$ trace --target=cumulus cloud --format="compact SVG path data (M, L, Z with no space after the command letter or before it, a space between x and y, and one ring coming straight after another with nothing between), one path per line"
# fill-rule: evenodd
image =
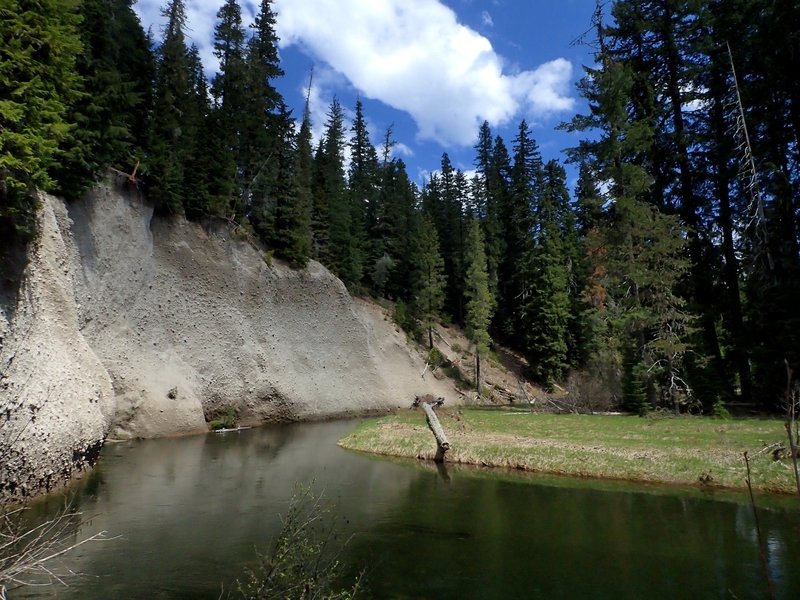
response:
M401 142L395 142L392 147L391 152L393 157L413 157L415 154L413 150L408 146Z
M574 108L574 100L568 93L573 68L566 59L556 59L529 71L511 71L487 38L458 22L456 14L438 0L275 0L274 9L278 13L277 28L282 47L297 45L342 76L363 95L409 113L418 126L418 138L448 145L471 145L479 126L485 119L493 126L502 126L521 116L534 119ZM198 47L207 72L212 74L219 66L213 54L213 32L216 14L223 0L194 0L187 5L188 36ZM163 21L159 12L164 0L139 0L135 7L146 27L153 25L157 37ZM242 15L248 25L257 9L256 0L242 0ZM482 20L492 20L487 11Z
M472 143L479 125L485 119L493 125L504 125L521 113L537 116L572 108L574 100L567 95L572 65L562 58L533 70L516 73L504 72L503 59L494 50L488 39L458 22L454 12L437 0L304 0L276 0L278 34L282 45L297 44L344 75L362 94L409 113L418 125L420 138L435 140L444 144L468 145Z
M545 115L558 112L572 110L574 106L574 99L569 96L569 84L572 74L572 64L564 58L559 58L543 64L533 71L526 71L516 75L513 79L514 92L531 106L536 114Z

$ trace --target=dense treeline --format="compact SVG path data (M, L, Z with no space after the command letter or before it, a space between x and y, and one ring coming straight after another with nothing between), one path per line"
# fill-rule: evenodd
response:
M595 16L595 62L579 85L589 109L562 127L585 134L585 140L566 154L580 175L571 195L564 166L557 161L544 162L528 124L522 121L509 145L485 124L478 130L473 178L453 166L446 153L432 177L418 188L394 154L391 129L375 147L359 100L350 126L337 99L331 104L322 138L314 145L308 105L298 124L273 84L281 76L272 0L263 0L253 26L245 29L237 0L226 0L217 15L214 44L220 71L208 82L196 48L187 46L184 0L170 0L163 10L167 22L157 41L144 33L129 0L9 0L2 9L0 60L0 228L4 241L34 235L35 191L44 188L77 198L109 165L129 173L137 165L148 194L160 210L193 219L224 218L252 233L277 255L302 268L311 257L324 263L354 291L394 299L398 323L433 345L432 324L444 317L465 327L481 358L495 339L526 355L532 376L547 387L580 370L599 392L636 411L657 407L714 410L737 398L776 407L784 381L784 358L797 367L800 356L800 322L795 304L800 297L800 83L800 6L764 0L617 0L605 22L601 9Z

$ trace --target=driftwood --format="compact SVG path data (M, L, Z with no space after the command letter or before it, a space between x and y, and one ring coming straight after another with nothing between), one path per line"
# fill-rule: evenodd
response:
M140 161L138 159L136 163L133 170L130 174L127 173L112 167L109 169L120 175L126 177L129 184L134 186L138 185L138 181L136 177L137 172L140 165Z
M437 445L437 451L433 461L443 464L446 452L450 449L450 445L445 433L434 410L434 406L441 406L445 403L443 398L435 398L429 394L416 397L412 407L422 407L423 411L425 412L428 426L435 438Z

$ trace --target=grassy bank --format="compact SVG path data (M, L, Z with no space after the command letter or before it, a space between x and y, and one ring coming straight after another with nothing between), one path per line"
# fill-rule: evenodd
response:
M742 452L750 452L753 486L763 491L790 493L796 490L789 461L775 462L770 451L760 451L770 444L784 441L783 423L778 420L719 420L696 417L643 418L632 416L557 415L474 408L440 412L440 418L452 447L446 458L451 462L589 477L735 488L745 488L745 468ZM364 422L353 434L339 441L344 448L392 456L431 458L435 453L435 442L420 411L404 411L400 414Z

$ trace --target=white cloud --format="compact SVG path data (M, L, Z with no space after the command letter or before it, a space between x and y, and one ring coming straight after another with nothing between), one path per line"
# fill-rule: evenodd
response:
M488 11L484 10L481 14L481 20L483 25L487 27L493 27L494 25L493 19L491 15Z
M569 85L572 74L572 64L565 59L559 58L552 61L542 64L536 70L523 72L514 77L513 88L533 109L534 114L543 115L572 110L574 106L574 99L569 96Z
M557 112L573 110L574 102L569 90L573 66L564 59L557 59L532 70L517 72L510 70L487 38L458 22L455 12L436 0L276 0L273 8L277 13L277 30L282 46L297 44L341 75L366 97L377 100L410 114L418 125L418 138L464 146L472 144L479 126L485 119L493 126L502 126L521 116L535 119ZM187 7L187 35L199 48L207 73L212 74L219 64L213 54L213 29L221 0L192 0ZM167 0L139 0L135 6L145 27L152 25L157 39L160 35L160 8ZM249 24L256 9L256 0L241 0L244 23ZM322 124L319 108L314 106L315 130ZM331 88L321 85L327 97Z
M403 157L401 156L409 157L413 157L415 153L410 147L405 144L401 142L396 142L392 147L391 153L393 157Z
M364 95L409 113L418 125L420 138L436 140L444 144L470 145L481 122L486 119L493 125L506 124L521 112L535 117L572 108L574 100L566 95L572 67L564 58L550 62L535 70L518 73L503 73L503 60L493 49L488 39L458 22L455 13L437 0L304 0L276 0L277 26L282 45L298 44L342 74Z

